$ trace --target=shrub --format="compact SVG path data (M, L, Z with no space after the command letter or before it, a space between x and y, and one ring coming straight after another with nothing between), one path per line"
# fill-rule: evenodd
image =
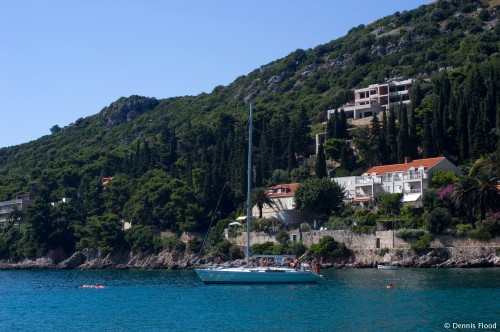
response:
M400 229L395 232L395 236L399 238L400 238L406 242L410 243L415 241L427 233L426 231L419 229Z
M373 234L376 230L376 226L368 226L356 225L352 227L352 231L355 232L370 234Z
M441 234L450 226L452 221L450 213L446 208L438 207L434 209L424 217L426 225L427 230L433 234Z
M336 230L347 230L351 228L352 223L349 219L345 218L341 218L331 217L328 222L325 226L329 229Z
M264 255L273 255L274 243L269 241L261 244L256 244L252 245L252 252L253 254Z
M395 255L398 259L402 259L403 257L403 251L400 249L396 249L395 251Z
M307 223L304 223L300 224L300 230L303 231L309 231L311 230L311 226Z
M492 237L492 235L486 231L482 229L473 229L469 231L468 230L467 236L482 241L487 241L491 239Z
M291 244L289 248L290 252L290 254L295 255L298 257L303 255L306 251L307 249L303 243L299 242L295 242Z
M344 243L340 243L335 241L333 237L329 236L326 236L320 239L319 243L311 245L309 249L309 254L315 254L321 256L327 256L340 257L348 255L348 250Z
M389 252L389 249L387 248L381 248L383 249L378 249L376 250L376 254L382 257Z
M427 249L430 247L430 243L433 239L433 235L428 233L429 234L425 234L422 236L417 240L412 243L411 242L411 247L414 251L418 252L422 250Z
M468 224L459 224L455 226L455 234L453 234L457 237L466 237L469 231L470 232L472 229L472 225Z
M285 246L290 242L290 238L289 234L285 231L281 230L283 231L279 231L276 236L276 240L281 244Z
M500 235L500 213L498 212L496 213L491 215L481 223L480 228L491 235L491 237L496 237L494 236Z
M194 237L188 241L188 245L187 246L188 252L193 253L199 253L201 249L202 245L202 241L197 237Z
M159 248L166 250L170 252L174 252L178 253L183 252L186 248L186 244L183 242L178 238L174 236L170 237L161 239Z

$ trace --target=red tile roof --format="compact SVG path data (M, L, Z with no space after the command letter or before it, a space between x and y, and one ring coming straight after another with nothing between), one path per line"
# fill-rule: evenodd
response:
M103 177L102 179L101 177L101 182L103 186L105 186L114 178L112 177Z
M408 172L411 167L418 169L421 165L426 170L434 166L445 159L444 157L437 157L435 158L431 158L414 160L408 163L404 164L398 164L377 166L373 167L364 173L370 174L374 173L378 175L381 175L385 173L396 172Z
M287 197L294 196L295 191L299 184L300 183L292 183L290 184L282 184L278 185L268 188L268 197L270 198Z

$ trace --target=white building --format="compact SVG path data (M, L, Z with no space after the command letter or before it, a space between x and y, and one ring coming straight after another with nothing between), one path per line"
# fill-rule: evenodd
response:
M359 119L372 116L384 110L388 110L391 106L410 102L410 98L409 91L416 81L413 79L408 79L399 81L393 80L386 83L369 85L368 87L354 90L354 102L348 103L338 110L343 109L348 118ZM327 111L328 120L335 111L335 108Z
M11 220L11 216L13 212L17 211L25 213L28 206L34 203L34 198L28 194L24 195L19 195L14 199L8 201L4 201L0 202L0 223L5 223L10 220Z
M411 161L408 157L404 164L398 164L378 166L373 167L360 176L355 176L334 178L332 179L345 189L347 201L369 205L373 203L375 196L382 193L403 193L402 203L412 203L416 206L420 206L422 195L430 186L432 175L435 170L452 171L460 175L460 170L453 164L443 157L432 158L422 159Z
M265 204L262 210L262 218L275 218L284 223L289 224L297 224L308 221L309 216L305 213L294 210L294 197L295 191L299 184L300 183L292 183L290 184L281 184L268 188L267 197L274 203L270 205ZM252 209L252 217L259 217L259 208L255 205Z

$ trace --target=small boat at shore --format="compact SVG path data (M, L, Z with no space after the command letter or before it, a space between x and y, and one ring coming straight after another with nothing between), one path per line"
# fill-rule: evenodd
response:
M385 270L396 270L401 268L397 265L390 265L382 264L378 264L377 267L378 269Z

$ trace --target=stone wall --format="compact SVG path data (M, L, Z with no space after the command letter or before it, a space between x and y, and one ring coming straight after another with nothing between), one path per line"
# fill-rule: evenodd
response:
M343 242L350 249L358 249L363 250L388 248L386 249L400 248L405 249L410 247L406 242L394 236L394 231L377 231L373 234L354 233L354 232L343 230L324 230L320 231L311 231L302 233L302 241L306 247L319 242L322 237L329 236L333 237L338 242Z
M410 244L395 236L395 232L391 230L387 231L377 231L373 234L357 233L345 230L316 230L301 232L298 229L289 231L290 236L296 233L305 246L309 247L313 244L318 243L322 237L329 236L333 237L338 242L343 242L350 250L396 249L410 249ZM447 235L436 236L429 246L432 248L437 248L454 247L458 248L481 247L500 247L500 237L484 242L469 238L457 238ZM275 234L271 234L262 232L253 232L251 235L251 244L261 244L267 242L277 242L275 239ZM238 246L246 246L246 232L242 232L239 236L229 240Z

